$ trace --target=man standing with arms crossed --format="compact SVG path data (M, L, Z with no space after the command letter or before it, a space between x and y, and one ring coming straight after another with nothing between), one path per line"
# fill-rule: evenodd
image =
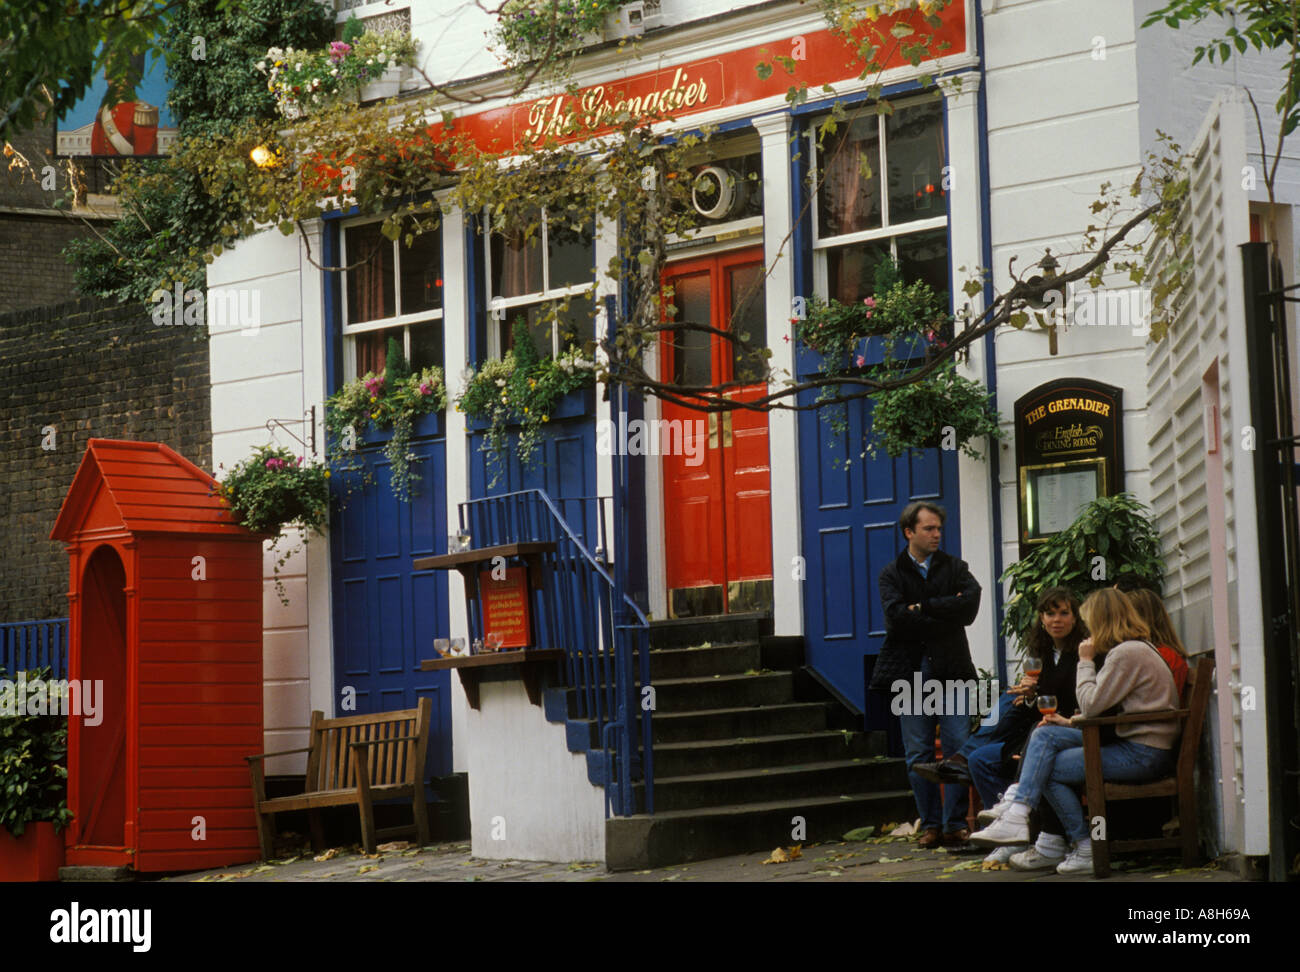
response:
M964 844L970 835L965 822L969 798L965 786L949 786L943 801L939 785L925 780L911 770L916 763L933 761L937 725L944 755L956 753L969 737L970 710L962 705L960 713L946 710L960 693L947 691L947 681L977 679L964 628L972 623L978 613L981 589L965 562L939 550L945 513L942 506L919 500L905 507L899 521L907 546L894 562L882 569L878 583L886 620L886 635L873 672L870 690L894 693L899 680L906 684L907 699L900 718L905 756L922 830L918 843L921 848ZM913 677L920 671L923 687L933 679L942 683L943 713L923 715L922 699L931 693L926 689L919 698L912 691Z

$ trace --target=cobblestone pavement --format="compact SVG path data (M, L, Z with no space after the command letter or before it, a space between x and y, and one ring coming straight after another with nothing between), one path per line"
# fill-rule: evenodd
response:
M800 857L784 863L764 863L771 853L746 854L681 865L629 872L609 872L602 862L556 863L472 858L469 843L441 843L418 849L404 842L381 845L384 850L372 857L363 856L358 847L332 849L319 861L305 848L301 855L272 861L173 876L162 880L194 882L407 882L414 881L603 882L787 882L791 881L882 882L974 881L983 883L1087 881L1090 877L1064 877L1051 872L981 871L982 851L920 850L912 837L885 838L852 842L832 842L802 847ZM1182 869L1176 856L1143 855L1115 860L1110 882L1168 881L1231 882L1240 880L1236 874L1213 863L1199 868Z

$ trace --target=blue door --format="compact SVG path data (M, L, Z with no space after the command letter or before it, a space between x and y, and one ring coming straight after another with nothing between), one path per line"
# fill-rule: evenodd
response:
M880 572L905 546L897 520L906 504L923 498L943 505L947 513L942 549L960 557L957 451L930 449L892 459L885 452L863 456L864 433L870 428L870 398L834 406L847 420L847 431L836 433L817 410L799 412L799 436L803 548L805 560L804 603L808 663L857 709L866 712L865 683L866 659L880 651L886 628L877 583ZM987 590L987 578L977 578Z
M336 700L355 692L357 714L414 708L420 698L429 697L433 709L428 775L438 776L452 774L451 681L449 671L420 672L420 661L434 657L433 638L449 636L448 585L445 571L413 571L412 559L446 552L445 440L427 435L412 440L412 496L409 503L395 498L390 487L391 470L380 445L371 443L358 451L357 458L374 481L365 485L362 472L336 472L330 482L342 502L336 505L331 532Z

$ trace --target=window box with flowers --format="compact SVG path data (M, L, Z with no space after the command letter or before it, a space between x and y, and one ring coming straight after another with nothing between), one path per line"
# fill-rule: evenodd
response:
M302 51L291 48L271 48L255 67L268 77L267 88L275 95L279 111L285 118L293 120L338 100L370 100L397 95L414 62L418 42L403 31L395 30L379 33L366 33L357 21L351 19L345 27L342 40L333 41L324 50Z

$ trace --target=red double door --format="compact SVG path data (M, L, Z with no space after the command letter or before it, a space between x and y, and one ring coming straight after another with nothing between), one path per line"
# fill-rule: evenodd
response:
M739 408L724 412L705 412L664 401L661 415L668 423L660 441L683 447L663 449L666 570L670 616L685 617L770 609L772 600L771 516L768 420L766 413ZM704 324L738 335L754 350L766 347L764 267L762 248L686 260L668 265L664 275L665 293L675 310L674 321ZM661 347L665 372L677 386L715 385L762 376L765 360L719 335L692 331L666 332ZM766 381L760 380L728 390L727 397L739 402L752 401L767 393Z

